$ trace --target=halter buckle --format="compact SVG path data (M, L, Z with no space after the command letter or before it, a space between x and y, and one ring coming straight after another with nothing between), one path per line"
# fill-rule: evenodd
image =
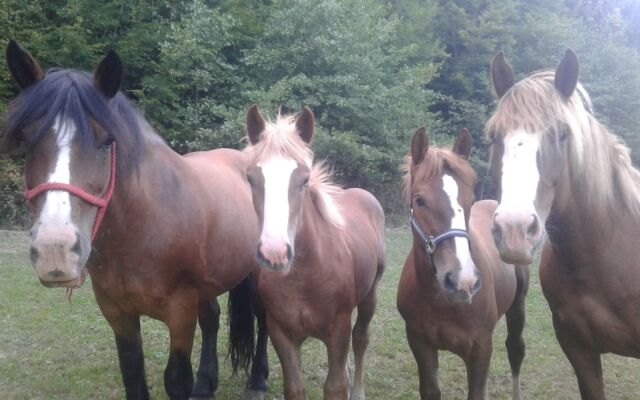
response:
M435 252L436 246L437 244L434 237L433 236L429 236L425 241L425 246L427 253L431 255L432 254Z

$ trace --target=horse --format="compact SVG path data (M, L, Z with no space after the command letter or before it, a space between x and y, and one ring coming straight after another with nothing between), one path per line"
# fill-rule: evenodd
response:
M251 187L254 208L259 221L260 239L255 249L256 257L261 266L258 282L258 293L266 310L268 333L283 368L284 396L287 400L306 398L301 374L300 347L308 337L320 339L326 346L328 357L328 373L323 387L325 399L348 399L347 360L351 336L355 360L354 383L350 393L350 400L365 399L363 370L364 356L369 340L368 327L376 308L376 288L385 268L384 215L382 208L373 195L361 188L342 189L330 181L330 174L322 163L313 164L313 153L310 147L314 133L314 114L305 106L298 116L279 116L275 122L266 121L254 105L247 113L247 133L249 145L244 150L249 159L246 175ZM357 321L351 331L351 315L357 306Z
M34 58L12 40L5 51L8 68L21 90L8 109L2 143L3 151L25 156L25 195L35 213L35 221L30 231L30 258L38 279L46 287L80 288L88 271L97 303L113 331L127 400L148 399L139 315L146 315L164 322L170 333L170 353L164 376L165 389L170 399L211 398L218 385L217 335L220 311L216 297L236 286L230 298L232 319L237 323L231 326L231 346L235 366L246 368L253 357L254 342L253 331L236 329L244 323L253 325L253 304L243 304L251 299L253 287L248 274L258 269L253 246L258 238L257 219L244 211L252 205L250 189L244 178L245 156L237 150L222 149L179 156L159 137L119 90L123 77L123 64L116 52L109 51L92 74L66 69L52 69L45 73ZM257 392L266 390L267 363L265 322L262 316L257 323L261 331L249 387ZM197 321L202 331L203 343L195 386L190 358Z
M640 294L640 250L634 238L640 231L640 172L632 166L628 148L594 116L589 95L578 81L579 62L575 53L568 48L557 69L534 73L514 84L513 71L503 53L496 54L491 65L491 77L499 100L495 111L486 124L486 133L492 140L491 170L501 187L501 200L493 219L493 236L502 258L514 262L529 262L542 250L539 271L542 290L551 310L556 337L575 372L582 399L605 399L600 354L609 352L636 358L640 357L640 317L638 313Z
M413 235L413 244L404 264L397 293L397 307L405 322L407 339L418 366L420 396L422 400L441 399L441 391L438 380L438 350L452 351L463 359L467 367L468 399L485 399L492 348L492 333L499 318L505 314L508 333L506 343L513 381L513 399L520 399L520 370L525 354L525 347L522 335L525 322L525 302L529 281L528 267L503 263L491 237L491 222L497 203L492 200L474 201L474 188L476 174L467 161L472 145L470 133L465 128L458 134L452 151L430 146L424 126L414 133L410 153L403 164L405 197L411 208L411 223Z

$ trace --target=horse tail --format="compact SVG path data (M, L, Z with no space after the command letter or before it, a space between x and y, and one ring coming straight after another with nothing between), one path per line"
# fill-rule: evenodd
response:
M253 361L255 350L255 327L254 323L255 315L255 306L257 299L257 294L255 284L249 275L242 281L229 291L228 312L229 336L229 344L228 353L231 360L234 375L237 374L238 369L242 369L246 372Z

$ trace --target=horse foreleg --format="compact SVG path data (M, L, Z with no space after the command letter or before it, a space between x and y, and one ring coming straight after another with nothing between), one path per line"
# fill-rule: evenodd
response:
M269 374L268 355L267 356L268 335L266 321L266 313L262 304L256 304L256 316L258 328L258 334L254 359L248 383L248 389L245 395L245 400L260 400L264 398L267 390L266 380Z
M171 300L165 318L165 322L169 329L170 339L170 353L164 376L165 390L171 400L188 400L193 386L193 373L190 359L197 320L197 316L198 298L196 293L187 292L183 295L174 295Z
M418 368L419 384L420 398L423 400L441 400L441 392L438 377L438 353L436 348L430 344L424 336L417 332L406 324L406 330L408 342L411 350L416 360Z
M526 318L525 311L525 300L529 282L529 273L528 266L515 266L517 286L516 294L513 302L505 315L508 334L505 342L512 375L513 389L512 400L521 400L520 373L521 367L525 354L525 343L522 336Z
M329 336L323 339L328 352L328 370L327 377L324 384L324 400L347 400L348 396L347 370L346 370L351 332L351 316L347 314L338 316Z
M301 400L306 399L306 395L302 379L301 370L301 348L302 341L291 337L287 334L286 329L282 327L267 315L267 326L272 343L277 354L282 367L283 374L284 400Z
M488 374L490 366L492 351L492 339L490 335L487 339L474 345L471 352L465 360L467 370L468 388L469 386L468 400L484 400L487 396L487 386Z
M206 399L212 398L218 386L218 373L219 375L217 352L217 336L219 328L220 307L216 298L211 300L201 302L198 307L198 323L201 329L202 337L202 346L199 365L196 382L191 393L191 398Z
M574 370L576 375L582 400L605 400L603 377L600 354L582 345L574 336L567 332L554 313L553 318L554 327L558 341L565 354L569 360Z
M376 287L374 286L369 293L358 306L357 319L352 332L352 343L355 361L355 371L354 384L350 396L350 400L365 400L364 381L364 356L369 343L369 332L368 328L375 311L376 305Z

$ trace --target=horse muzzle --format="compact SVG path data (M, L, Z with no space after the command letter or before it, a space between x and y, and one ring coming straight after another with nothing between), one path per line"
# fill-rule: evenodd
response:
M41 231L33 241L31 246L30 255L31 261L37 276L42 284L47 287L65 287L76 288L81 286L84 280L84 269L88 256L88 245L83 245L82 240L80 235L74 232L56 232L56 234L50 234Z
M288 272L293 256L293 252L291 246L288 244L284 244L280 246L267 246L261 242L258 247L256 258L262 268L268 271L282 273Z
M510 264L527 265L531 263L540 248L544 238L544 233L540 219L537 215L533 214L505 213L495 213L493 222L492 233L495 244L503 261Z

